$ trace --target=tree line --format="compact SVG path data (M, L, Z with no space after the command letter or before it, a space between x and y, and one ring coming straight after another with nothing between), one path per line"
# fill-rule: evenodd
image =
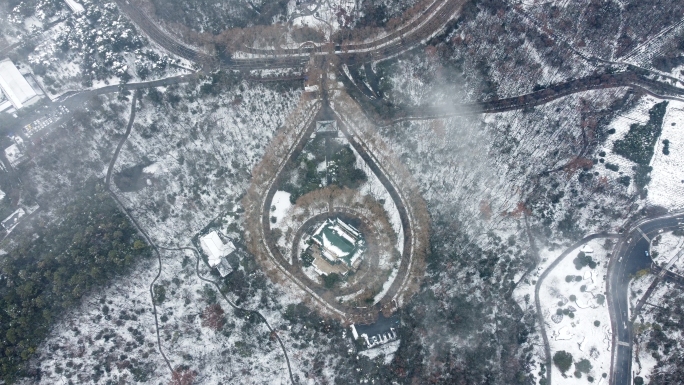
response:
M150 255L150 250L124 214L119 209L107 192L102 182L89 180L68 205L52 211L57 223L16 234L11 245L6 240L3 246L8 252L0 262L0 310L0 350L0 379L11 384L23 376L39 374L29 372L26 365L61 314L78 304L80 299L94 289L107 283L114 277L128 271L135 262Z

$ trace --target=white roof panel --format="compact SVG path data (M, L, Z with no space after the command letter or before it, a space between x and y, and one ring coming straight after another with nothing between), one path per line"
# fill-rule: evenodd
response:
M200 238L200 244L202 248L208 256L208 262L211 267L215 267L221 262L221 258L227 256L235 250L234 245L230 241L225 245L216 231L213 231Z
M0 87L16 109L18 109L22 107L24 103L37 96L37 94L12 62L11 60L7 59L0 61Z
M73 13L78 14L79 14L85 11L84 7L79 3L73 0L65 0L66 3Z

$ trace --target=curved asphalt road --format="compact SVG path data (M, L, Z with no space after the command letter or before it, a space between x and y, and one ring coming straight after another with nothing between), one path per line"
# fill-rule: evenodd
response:
M632 380L631 366L632 362L632 321L637 315L633 315L630 320L628 296L629 283L633 274L642 269L649 268L652 262L650 257L645 253L649 251L650 240L661 231L673 230L684 224L684 213L679 213L649 220L641 223L624 236L616 248L616 252L610 262L608 282L609 305L613 332L613 358L611 368L611 385L630 385Z

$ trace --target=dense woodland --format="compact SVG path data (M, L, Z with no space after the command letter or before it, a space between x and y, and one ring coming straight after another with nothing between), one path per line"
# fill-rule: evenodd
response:
M357 188L368 179L363 170L356 168L356 157L349 144L344 144L339 140L318 136L307 144L298 158L288 165L287 176L287 181L283 184L282 189L291 194L290 199L293 205L299 197L327 185L326 179L330 173L328 183L342 187ZM326 162L326 155L328 163L327 171L318 171L319 164Z
M232 0L210 1L204 0L194 1L152 0L155 8L156 15L167 22L186 26L195 31L204 33L217 34L224 30L232 28L242 28L255 25L270 25L274 20L284 21L287 13L287 0L260 0L247 2Z
M614 152L636 163L635 184L642 196L646 195L644 188L650 180L649 174L652 169L649 165L654 153L654 147L659 137L662 130L663 119L665 114L668 103L664 101L652 107L649 113L649 121L645 124L632 124L628 132L623 139L616 140L614 144Z
M101 182L89 181L78 193L71 203L54 211L55 222L36 228L35 232L17 231L16 237L10 237L2 247L9 252L0 262L0 310L0 337L0 378L9 383L24 375L23 366L32 355L59 316L78 303L83 296L106 283L116 276L126 272L139 260L150 256L150 251L127 218L119 209Z
M641 335L648 353L658 361L650 380L649 384L659 384L668 385L681 384L684 380L684 358L680 353L684 347L680 338L681 332L684 327L684 297L681 290L677 288L666 294L658 307L653 307L655 323L636 324L635 329L637 334Z

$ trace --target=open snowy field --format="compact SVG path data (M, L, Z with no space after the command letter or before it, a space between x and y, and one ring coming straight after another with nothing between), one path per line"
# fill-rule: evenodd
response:
M567 255L550 273L543 282L540 292L540 298L551 349L552 355L559 351L565 351L571 354L575 364L584 359L590 360L592 368L587 374L581 374L581 378L576 378L574 365L565 375L554 375L554 384L586 384L588 376L594 377L595 383L603 383L602 374L610 372L611 334L609 313L605 296L608 252L604 247L604 240L599 239L591 241ZM580 252L591 257L596 264L593 269L588 265L577 270L575 260ZM554 367L554 373L559 373L558 367Z

